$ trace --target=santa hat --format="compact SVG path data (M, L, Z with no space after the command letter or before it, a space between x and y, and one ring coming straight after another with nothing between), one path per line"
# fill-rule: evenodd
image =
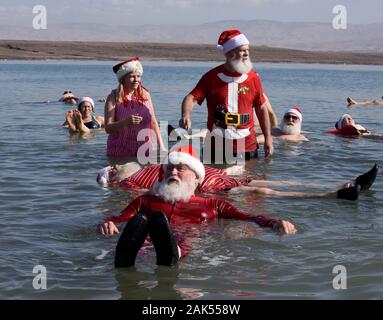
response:
M343 127L343 121L347 116L352 117L348 114L343 114L338 120L335 124L335 128L338 130L342 129Z
M92 108L93 111L95 105L93 99L87 96L83 96L85 97L81 97L78 102L77 107L79 109L82 103L85 102L89 102L91 104Z
M113 70L117 77L118 81L122 81L121 80L125 75L129 73L136 72L140 73L142 76L143 72L143 68L139 60L140 60L139 57L134 57L130 59L117 64L118 65L113 66Z
M174 165L182 164L187 165L190 169L194 171L198 178L201 183L204 179L205 175L205 171L204 166L200 160L198 155L191 145L183 145L171 151L165 159L165 160L161 170L166 171L167 163L170 163Z
M300 108L298 107L294 107L296 108L292 108L286 111L284 115L291 114L293 114L297 116L302 123L302 112Z
M218 40L218 43L217 48L223 51L224 54L240 46L249 44L249 41L244 34L243 34L238 30L226 30L221 33L221 34Z

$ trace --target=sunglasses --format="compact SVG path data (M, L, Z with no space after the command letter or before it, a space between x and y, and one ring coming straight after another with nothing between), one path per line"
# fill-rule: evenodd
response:
M292 121L295 121L299 119L297 116L293 115L285 115L284 118L285 120L289 120L290 118L294 120Z
M64 94L73 93L70 91L64 91L63 95Z

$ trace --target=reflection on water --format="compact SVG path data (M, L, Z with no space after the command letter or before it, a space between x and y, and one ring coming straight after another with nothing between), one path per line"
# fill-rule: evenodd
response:
M176 267L172 268L159 266L150 272L137 270L135 267L128 268L124 268L116 270L115 275L117 283L117 289L121 294L121 299L132 300L175 300L186 299L190 300L200 298L204 296L204 294L200 289L184 287L177 284L182 276L180 269Z

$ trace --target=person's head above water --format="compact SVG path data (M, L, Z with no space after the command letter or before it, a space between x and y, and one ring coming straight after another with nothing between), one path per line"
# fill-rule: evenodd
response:
M68 104L77 104L78 98L69 90L67 90L63 92L62 97L58 100Z
M130 162L123 164L117 164L110 166L105 167L99 171L96 179L99 184L106 186L110 183L119 182L129 177L141 169L141 165L136 162Z
M230 70L228 71L234 71L241 74L246 74L252 70L252 65L249 54L249 41L244 34L243 34L238 30L225 30L220 34L218 41L217 48L222 51L226 58L226 62L225 66Z
M93 99L89 97L85 96L83 97L82 97L78 100L77 109L78 110L82 113L86 112L87 111L93 112L94 111L94 107L95 105Z
M116 93L116 97L118 102L122 102L124 99L133 97L137 99L145 102L148 98L147 90L143 86L141 82L141 78L143 74L143 68L138 57L135 57L114 65L113 70L118 80L118 85Z
M336 129L339 130L347 126L352 125L350 126L355 126L355 122L351 116L352 115L347 114L343 114L338 120L335 124Z
M287 135L297 135L301 134L302 116L302 112L300 108L299 107L295 107L290 109L286 111L281 121L280 128L283 133Z
M202 182L205 176L205 170L203 165L194 149L188 145L184 145L170 152L168 156L165 160L165 164L162 165L160 176L160 180L153 188L153 193L157 194L167 202L182 201L188 201L193 195L199 183Z

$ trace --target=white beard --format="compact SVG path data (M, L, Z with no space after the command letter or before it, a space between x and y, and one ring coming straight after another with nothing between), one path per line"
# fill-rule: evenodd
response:
M250 72L252 70L253 66L251 61L249 57L247 60L243 61L240 58L239 60L231 59L229 62L230 66L238 73L242 74L246 74Z
M159 196L166 202L172 203L178 201L187 202L194 194L195 190L197 186L193 181L185 182L180 181L178 182L172 182L170 185L168 182L170 178L168 178L161 182L157 182L152 189L151 193Z
M301 124L300 122L296 124L290 125L285 124L283 120L282 121L280 125L280 128L282 132L286 135L300 135L301 133Z

